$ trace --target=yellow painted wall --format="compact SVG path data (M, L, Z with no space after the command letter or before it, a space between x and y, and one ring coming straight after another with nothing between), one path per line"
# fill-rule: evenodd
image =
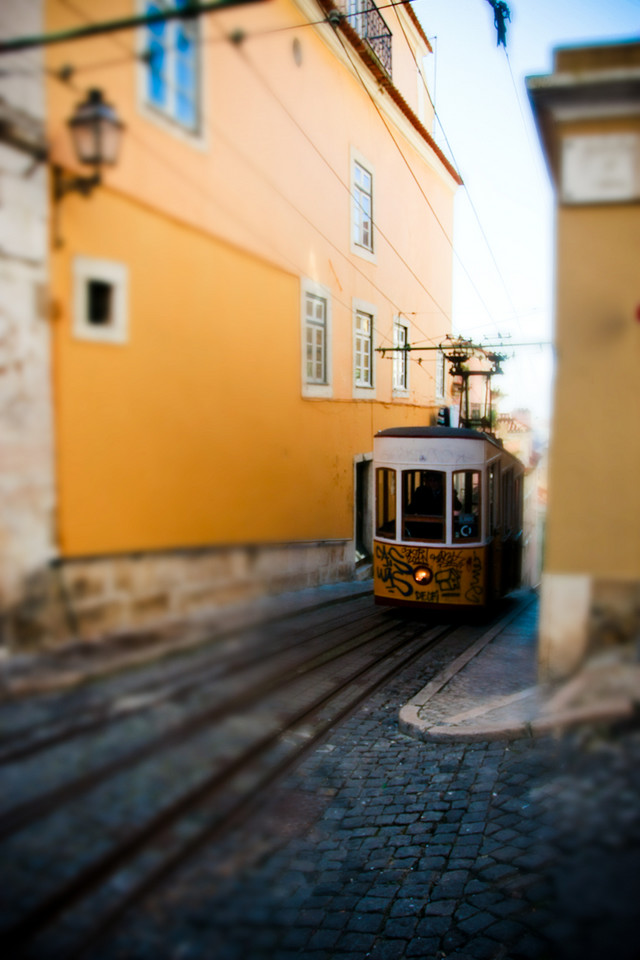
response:
M639 294L640 206L629 153L612 154L617 134L636 134L626 142L637 154L640 126L633 68L640 64L640 45L635 40L555 50L553 75L527 79L546 158L557 189L556 236L556 370L554 418L549 465L548 505L544 568L542 573L539 660L541 679L554 681L569 676L595 651L634 644L638 634L637 601L640 573L640 515L637 509L637 481L640 459L638 368L640 360L640 298ZM604 202L614 187L619 191L620 203ZM563 144L565 137L582 137L579 153L575 143ZM609 150L601 152L601 138L606 135Z
M342 538L353 536L353 456L371 451L373 433L388 426L427 422L434 399L433 359L412 367L412 394L405 400L391 399L391 361L378 358L375 401L352 400L352 296L377 306L379 344L391 344L394 315L403 310L411 323L411 338L438 337L448 331L451 299L451 248L431 212L416 196L416 185L365 94L308 26L300 32L304 63L298 68L292 54L292 32L274 33L259 41L259 30L281 26L300 16L287 0L277 0L205 20L205 131L197 144L171 134L140 106L138 65L129 56L135 37L128 33L53 47L47 53L52 70L70 62L78 68L72 89L52 80L49 87L49 123L54 161L72 169L64 122L86 87L100 86L128 125L120 162L90 199L69 194L60 206L60 231L64 244L52 252L52 295L55 308L55 390L59 500L59 543L64 556L210 544ZM129 275L129 337L125 345L87 343L73 337L72 266L76 254L127 264ZM332 400L306 400L301 397L300 277L309 277L332 288L334 394ZM379 238L378 264L371 264L349 253L349 176L351 143L374 162L387 158L377 174L376 217L388 239ZM454 184L407 142L402 149L418 174L441 222L451 236ZM79 0L76 6L97 21L131 13L135 6L123 0ZM47 25L50 30L78 25L82 20L58 0L49 0ZM239 50L219 37L240 24L257 35ZM325 159L321 159L299 127L310 130Z
M304 18L291 0L271 0L203 17L203 131L199 138L177 136L142 103L143 67L130 57L144 45L141 32L126 32L48 48L48 63L53 71L72 62L77 68L73 88L53 81L49 89L52 154L56 161L73 168L65 122L84 89L97 84L118 110L128 128L119 165L106 173L109 185L161 211L249 250L290 272L305 275L334 289L334 308L351 310L351 295L376 303L381 310L380 335L390 340L393 314L401 311L412 317L416 339L443 335L450 329L454 182L416 133L411 135L422 150L400 138L404 159L359 79L344 68L322 38L328 36L335 43L332 27L303 25L298 31L279 29ZM376 170L375 218L378 223L376 265L350 253L350 147L358 149ZM87 11L83 18L57 0L48 0L48 29L69 28L84 22L130 14L137 8L131 0L76 0L75 9ZM398 30L394 34L394 74L403 78L415 64ZM416 380L416 401L426 402L433 394L433 380ZM237 29L245 30L246 40L238 47L224 38ZM335 382L339 396L351 396L351 377ZM294 55L294 40L300 44L302 62L298 67ZM405 97L415 102L415 82ZM366 77L366 67L360 62L359 73ZM433 372L430 357L424 363Z
M118 195L103 190L88 204L80 197L67 198L62 225L85 255L129 262L129 338L127 344L101 344L75 339L72 332L72 254L67 245L54 255L55 301L59 308L55 329L60 538L63 555L74 555L212 543L352 537L353 454L371 450L373 432L390 425L425 421L425 411L406 405L306 400L300 397L299 280L254 257L158 215ZM103 231L96 237L94 215L99 215Z
M555 393L555 425L551 461L547 554L548 572L589 572L595 575L637 576L640 572L640 512L637 508L637 479L640 468L640 394L637 383L640 366L640 339L638 271L640 244L640 216L636 205L560 208L558 214L557 373Z

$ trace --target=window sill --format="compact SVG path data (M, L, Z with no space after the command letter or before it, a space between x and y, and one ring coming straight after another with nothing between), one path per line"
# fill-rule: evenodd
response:
M358 245L352 241L351 246L351 253L368 262L375 264L377 264L377 257L374 251L362 246Z
M376 391L375 386L360 386L354 385L353 390L353 399L376 400Z
M333 394L333 389L331 384L308 384L304 383L302 387L302 394L303 398L319 399L328 398L332 398Z

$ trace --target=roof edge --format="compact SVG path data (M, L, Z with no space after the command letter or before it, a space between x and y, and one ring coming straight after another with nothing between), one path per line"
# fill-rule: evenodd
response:
M428 50L432 53L433 49L427 36L413 8L412 4L413 0L399 0L399 5L403 6L407 12L421 38L427 46Z
M379 63L377 59L352 26L342 15L340 8L331 0L316 0L317 4L328 16L334 11L341 16L336 28L344 34L361 59L370 70L379 84L389 95L417 132L437 157L457 185L463 185L463 181L460 175L453 165L447 158L432 136L417 116Z

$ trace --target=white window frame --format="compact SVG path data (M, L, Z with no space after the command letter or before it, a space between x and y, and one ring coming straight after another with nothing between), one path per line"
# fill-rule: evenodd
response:
M353 397L359 399L376 399L376 357L377 335L377 311L375 305L359 299L353 298L352 303L353 356L352 378L353 382ZM356 343L358 338L357 319L359 314L368 315L371 320L370 351L370 383L365 383L356 380L356 358L357 352Z
M302 396L312 398L322 398L331 397L333 392L332 379L332 315L331 292L330 288L307 277L301 279L300 308L301 330L301 372ZM307 359L306 355L307 339L307 321L306 308L308 296L323 299L325 303L325 384L307 380Z
M351 252L373 263L377 262L376 253L375 208L376 175L374 167L356 148L351 148L350 167L351 214L350 219L350 246ZM360 189L356 182L356 171L357 167L364 169L371 179L371 242L369 247L356 240L356 234L359 205L359 197Z
M164 109L152 101L148 94L148 79L150 67L144 58L148 48L148 28L144 27L139 29L139 64L137 72L138 92L138 101L141 114L147 119L177 138L199 149L207 148L206 132L204 128L205 106L205 93L207 86L205 79L205 59L203 55L202 28L198 20L198 36L196 66L196 85L197 111L196 124L192 127L182 122L175 114L173 109ZM146 13L147 0L138 0L137 4L138 12L142 16ZM169 8L174 6L173 0L152 0L160 6ZM174 34L178 20L173 20L165 22ZM169 45L172 50L175 44L170 41Z
M123 263L81 256L76 256L73 261L73 334L75 338L95 342L119 345L128 342L129 337L128 324L128 291L129 283L127 266ZM112 312L112 323L98 325L90 323L88 317L88 285L92 281L110 284L113 289Z
M407 351L399 352L393 354L393 365L392 382L393 394L396 396L407 396L410 390L409 381L409 355ZM409 327L402 317L394 317L393 334L393 340L394 348L410 344L409 331ZM404 331L404 341L400 335L400 330ZM403 373L402 380L399 374Z

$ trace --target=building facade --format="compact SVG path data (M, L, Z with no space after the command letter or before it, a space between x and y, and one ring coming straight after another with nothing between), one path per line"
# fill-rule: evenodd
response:
M120 158L89 196L71 190L53 202L50 283L56 478L56 555L47 586L28 607L31 634L87 638L169 620L262 593L352 577L370 551L371 450L373 433L386 426L428 422L445 399L434 362L409 363L410 353L381 354L379 347L440 340L450 329L453 197L460 178L430 137L433 114L421 67L430 45L410 6L378 10L373 3L336 6L329 0L268 0L80 39L75 32L91 23L164 12L168 3L131 0L45 0L45 31L69 37L46 48L47 134L53 183L82 173L72 150L67 121L88 90L99 89L125 125ZM27 628L14 617L18 641Z
M593 652L611 646L630 647L640 638L640 515L635 508L637 471L640 466L638 367L640 359L640 294L638 269L640 245L640 43L628 43L556 50L553 74L528 79L529 94L557 194L556 243L556 335L557 368L549 472L549 495L545 558L541 599L540 665L544 676L566 676Z

